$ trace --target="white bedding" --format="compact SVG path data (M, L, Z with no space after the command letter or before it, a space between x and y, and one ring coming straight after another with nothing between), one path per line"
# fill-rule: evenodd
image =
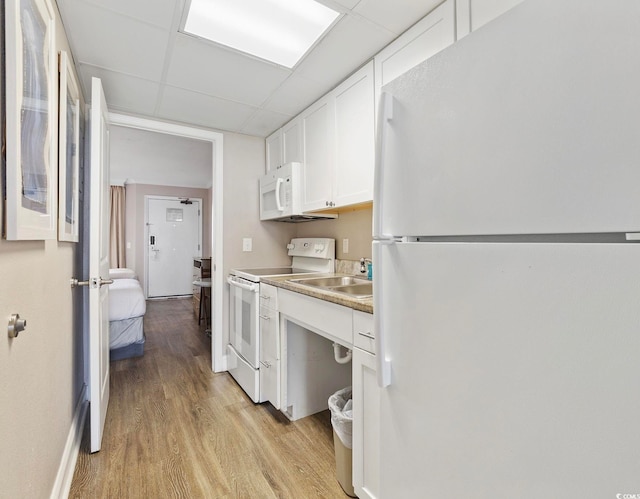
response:
M111 321L109 326L110 330L110 341L109 346L111 350L121 348L134 343L144 342L143 321L143 317L135 317L137 318L126 319L118 321Z
M134 279L116 279L109 287L109 321L115 321L143 316L146 312L146 304L145 297L139 282Z
M134 271L132 269L124 268L113 268L109 270L109 279L135 279L137 278Z

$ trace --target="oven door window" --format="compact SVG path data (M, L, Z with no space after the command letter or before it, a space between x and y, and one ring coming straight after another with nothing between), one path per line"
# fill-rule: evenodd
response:
M256 291L244 289L238 286L231 285L232 297L230 315L230 342L239 354L252 366L257 367L258 361L258 329L257 292L257 284Z

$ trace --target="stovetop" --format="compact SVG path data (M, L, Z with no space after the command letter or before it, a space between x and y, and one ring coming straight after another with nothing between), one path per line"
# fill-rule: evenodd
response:
M231 275L256 283L260 281L260 277L266 277L285 276L297 274L303 274L327 272L333 272L335 261L335 240L328 238L294 238L287 246L288 256L292 257L292 264L289 266L237 269L230 270Z
M298 269L291 267L268 267L266 268L240 269L234 269L230 271L230 273L239 277L255 282L259 282L260 277L270 277L287 275L313 273L313 270L302 269Z

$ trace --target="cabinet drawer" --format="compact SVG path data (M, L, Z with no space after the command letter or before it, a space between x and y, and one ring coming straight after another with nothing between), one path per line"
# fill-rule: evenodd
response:
M259 295L260 295L260 307L266 307L273 310L278 310L277 295L277 287L261 283Z
M375 354L375 340L373 315L364 312L353 310L353 328L354 346L362 349L370 353Z

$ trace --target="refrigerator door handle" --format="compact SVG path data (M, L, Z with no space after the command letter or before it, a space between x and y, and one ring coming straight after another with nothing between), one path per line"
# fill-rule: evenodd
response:
M382 388L388 387L391 383L391 363L386 354L385 332L383 327L384 321L383 322L384 307L382 307L384 287L383 278L384 272L381 265L382 264L381 251L384 246L395 244L394 240L384 241L379 240L373 242L373 260L376 266L376 284L374 287L374 324L376 356L376 369L378 385Z
M383 234L383 222L382 224L383 203L382 188L384 180L384 170L383 166L384 162L386 138L387 123L393 119L393 95L383 91L380 97L377 132L374 179L374 196L375 202L373 208L373 239L392 239L391 235L387 235Z

